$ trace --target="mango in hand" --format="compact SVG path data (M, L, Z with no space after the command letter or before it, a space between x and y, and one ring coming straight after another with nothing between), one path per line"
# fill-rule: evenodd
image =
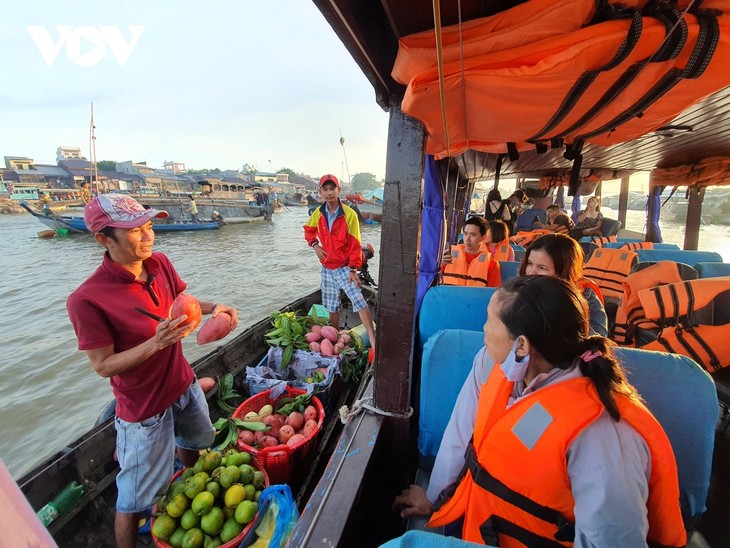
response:
M216 316L208 319L197 334L196 340L198 345L205 344L219 340L228 335L232 330L232 318L227 312L219 312Z

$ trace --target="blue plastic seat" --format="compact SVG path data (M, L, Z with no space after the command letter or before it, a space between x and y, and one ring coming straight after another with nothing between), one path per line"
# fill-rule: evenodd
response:
M439 331L430 337L424 345L421 366L420 395L418 443L420 467L427 470L431 469L445 430L458 395L471 369L474 357L483 346L484 335L482 331L474 331L458 329L448 329Z
M667 260L690 265L694 265L700 262L713 262L722 263L723 259L718 253L714 252L691 250L648 249L641 249L636 251L639 262Z
M709 488L715 435L715 428L718 418L718 401L715 385L710 375L691 359L681 355L627 348L618 348L615 353L623 364L630 382L636 387L649 409L664 429L672 446L677 464L680 488L680 502L686 527L691 530L699 517L706 509L706 501Z
M695 266L700 278L719 277L730 276L730 263L704 262L699 262L695 264Z
M545 209L531 208L533 209L526 210L520 215L516 219L514 227L514 234L521 230L524 231L532 231L535 227L534 221L537 216L541 223L546 223L547 215Z
M681 250L677 244L669 243L653 243L653 248L656 249ZM620 240L614 242L608 242L603 245L603 247L610 248L620 248L627 243L637 243L635 242L628 242Z
M418 326L419 330L417 351L422 350L425 343L431 336L443 329L462 329L474 331L481 331L486 320L486 311L489 300L498 288L493 288L458 286L434 286L429 289L425 296L419 313Z
M501 277L502 283L514 277L518 276L521 261L499 261Z

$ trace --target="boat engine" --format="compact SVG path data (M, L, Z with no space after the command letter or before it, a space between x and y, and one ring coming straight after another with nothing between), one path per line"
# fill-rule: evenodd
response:
M358 275L362 283L370 286L377 289L377 284L369 273L368 260L374 258L374 247L370 244L362 244L362 265L359 271Z

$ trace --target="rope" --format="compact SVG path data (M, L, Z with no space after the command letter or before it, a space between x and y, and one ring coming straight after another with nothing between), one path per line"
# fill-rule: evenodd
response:
M339 411L340 420L342 424L346 424L349 422L362 411L367 411L384 416L398 418L410 418L413 413L413 409L409 406L406 412L402 413L389 412L378 408L372 405L372 397L367 397L365 398L359 399L354 402L351 409L346 405L342 406Z

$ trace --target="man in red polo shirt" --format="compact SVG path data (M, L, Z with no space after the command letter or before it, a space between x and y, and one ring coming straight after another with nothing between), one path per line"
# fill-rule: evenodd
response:
M152 251L154 236L152 221L153 217L167 217L167 212L144 208L140 203L125 194L101 194L85 206L85 223L97 242L106 248L102 264L67 300L67 309L78 339L79 350L84 350L97 374L109 378L116 400L117 455L121 469L116 479L118 490L115 534L118 547L136 547L138 516L153 505L157 497L163 493L173 472L175 450L184 464L191 467L197 459L200 450L211 446L215 432L211 423L205 397L190 366L182 353L181 340L191 332L190 327L182 324L188 318L184 316L159 322L135 310L139 308L165 319L176 296L185 290L186 286L167 257L161 253ZM232 328L238 324L237 309L200 300L203 313L216 315L224 311L231 315Z

